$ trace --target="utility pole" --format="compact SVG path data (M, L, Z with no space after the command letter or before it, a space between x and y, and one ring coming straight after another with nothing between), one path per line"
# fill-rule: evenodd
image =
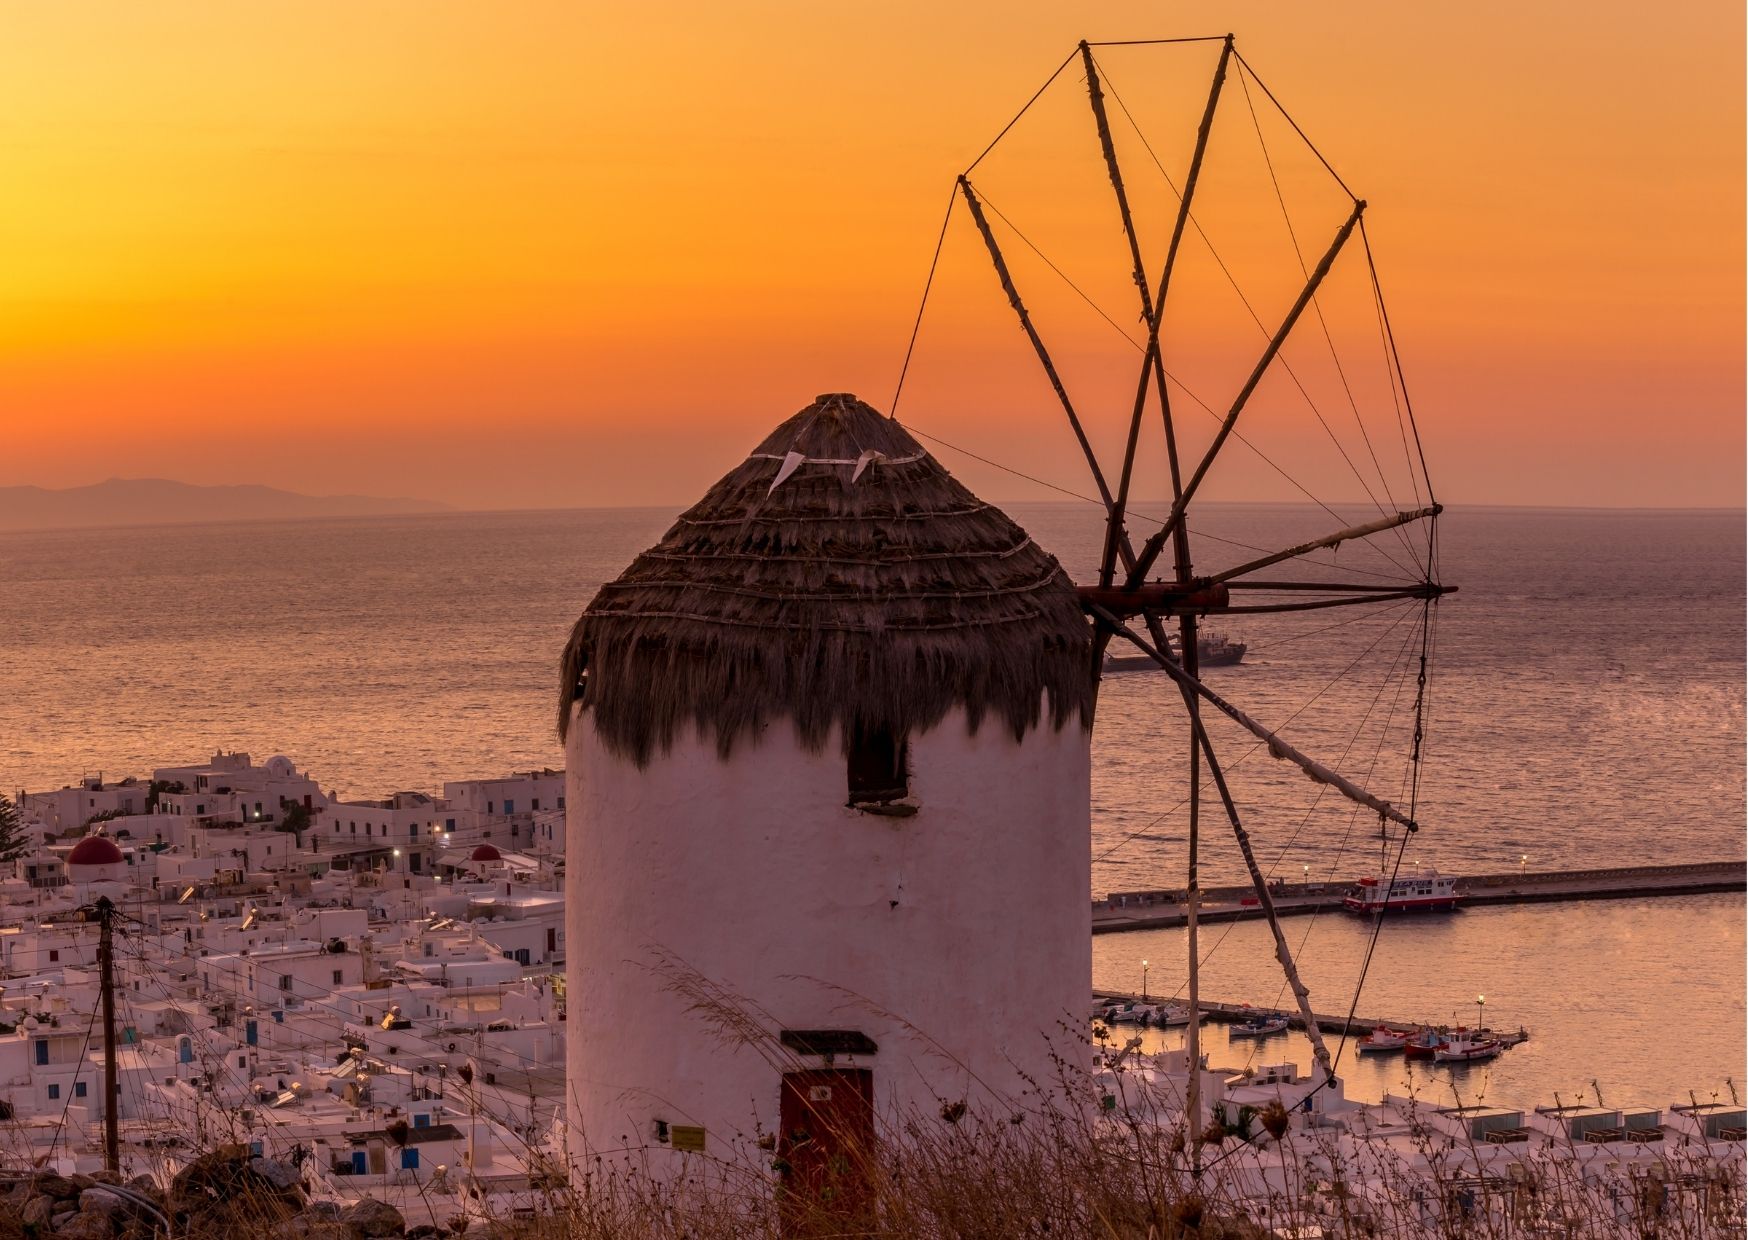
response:
M119 1173L119 1143L117 1105L118 1089L117 1081L113 929L114 903L106 896L100 896L94 904L100 929L99 948L98 952L105 1055L103 1112L104 1118L104 1146L105 1168L112 1173Z

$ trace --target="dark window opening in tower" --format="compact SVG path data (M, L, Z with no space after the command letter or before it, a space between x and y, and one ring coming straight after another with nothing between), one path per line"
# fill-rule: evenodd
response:
M849 805L884 804L905 798L908 794L909 763L907 739L895 736L889 729L856 727L852 732L847 757Z

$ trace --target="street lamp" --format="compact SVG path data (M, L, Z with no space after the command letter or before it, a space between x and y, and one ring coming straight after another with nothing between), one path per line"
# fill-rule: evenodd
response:
M1481 1029L1485 1028L1484 1015L1484 1008L1485 998L1484 994L1478 994L1477 999L1477 1035Z
M1520 882L1525 873L1525 868L1527 864L1527 854L1522 854L1520 857Z
M1306 864L1302 866L1303 872L1303 881L1306 886L1308 886L1309 880L1309 865Z
M1148 997L1148 976L1149 962L1145 958L1142 962L1143 978L1142 998L1145 1002Z

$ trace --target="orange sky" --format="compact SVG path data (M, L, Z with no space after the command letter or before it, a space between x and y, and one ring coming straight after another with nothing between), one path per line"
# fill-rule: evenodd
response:
M1079 39L1235 32L1248 59L1363 197L1436 484L1450 502L1674 505L1743 503L1743 18L1740 0L1706 0L1668 21L1637 5L1107 4L1085 9L1045 2L697 5L159 0L154 3L5 4L0 52L0 484L76 485L119 474L419 496L484 507L683 502L694 497L776 422L824 390L850 390L887 405L951 180ZM901 412L918 427L1023 471L1084 491L1086 472L962 213L955 219ZM1136 298L1077 71L1069 71L975 177L992 200L1131 334ZM1266 321L1279 319L1299 276L1237 80L1223 102L1197 216ZM1106 448L1127 419L1136 354L1013 236L1003 233L1017 276ZM1167 330L1173 371L1215 407L1228 400L1261 339L1199 241L1187 243ZM1215 46L1104 50L1099 59L1172 177L1181 177ZM1296 392L1274 375L1240 427L1321 497L1350 499L1358 489ZM1358 249L1339 260L1323 302L1363 423L1395 436ZM1252 88L1259 121L1305 249L1314 257L1336 230L1344 204ZM1305 324L1287 356L1352 455L1365 451L1319 328ZM1131 129L1117 133L1155 268L1173 203ZM1240 449L1210 475L1210 497L1290 499L1294 490ZM992 498L1038 496L1024 483L943 449L947 465Z

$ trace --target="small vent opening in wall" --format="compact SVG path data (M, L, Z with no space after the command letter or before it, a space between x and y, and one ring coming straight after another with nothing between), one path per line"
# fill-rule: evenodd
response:
M849 804L853 806L885 804L908 797L909 758L907 741L884 728L858 728L852 730L847 758Z

